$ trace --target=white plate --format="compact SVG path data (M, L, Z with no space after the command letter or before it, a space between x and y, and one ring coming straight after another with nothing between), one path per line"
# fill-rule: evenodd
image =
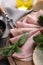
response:
M35 48L33 55L33 60L35 65L43 65L43 51L39 50L40 49Z

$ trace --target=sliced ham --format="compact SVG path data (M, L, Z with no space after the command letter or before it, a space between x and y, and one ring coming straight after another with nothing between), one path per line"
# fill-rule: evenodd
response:
M39 30L36 28L13 28L15 29L10 29L10 32L14 37L18 35L22 34L26 32L34 31L35 30Z
M38 19L38 18L42 13L43 15L43 10L39 10L41 11L30 13L32 14L28 14L26 17L22 18L22 22L27 22L25 23L31 24L38 25L38 21L37 23Z
M11 38L10 37L10 42L13 44L15 44L19 39L22 35L18 35L18 36Z
M37 31L36 33L29 38L28 39L22 47L22 49L21 47L22 53L20 54L15 52L12 56L16 58L21 58L19 59L25 58L32 55L33 51L33 46L34 48L33 44L34 46L33 36L39 35L40 33L40 31Z
M35 13L34 12L32 13L27 15L27 22L31 24L38 24L37 20L38 22L38 18L42 13L43 15L43 10L41 10Z
M30 15L27 15L27 23L30 24L35 24L33 25L39 24L37 22L37 18L34 14L34 16Z
M11 38L10 37L10 42L14 44L15 43L16 43L23 34L19 35L18 33L18 36ZM40 30L38 29L32 29L34 30L30 31L28 37L32 36L34 34L38 31ZM21 30L21 32L22 32L22 31Z
M24 28L37 28L42 27L37 25L31 24L26 24L28 23L18 21L17 23L17 27Z
M36 12L36 16L37 18L41 15L43 14L43 10L38 10L40 11Z

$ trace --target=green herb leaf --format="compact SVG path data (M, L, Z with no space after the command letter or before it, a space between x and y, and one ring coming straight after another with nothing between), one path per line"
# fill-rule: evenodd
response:
M19 47L23 45L26 40L28 36L28 33L24 33L26 34L22 34L24 35L22 36L21 37L16 44L10 45L5 48L3 48L3 49L0 53L1 56L11 56L14 52L21 53L21 49Z
M15 46L14 44L8 53L8 56L11 56L15 51Z
M43 14L38 17L38 21L39 25L43 26Z
M18 41L17 44L20 48L23 44L24 44L28 37L28 33L24 33Z
M37 47L37 48L41 50L43 50L43 44L42 44Z
M22 52L20 48L17 46L16 45L15 50L16 52L20 54Z
M1 56L7 56L9 51L10 51L10 48L4 48L0 53Z
M35 42L35 43L39 45L39 44L43 44L43 35L36 35L38 36L34 36L33 38Z
M8 45L7 47L2 49L2 51L0 51L0 55L3 56L8 56L13 53L11 53L12 48L14 50L13 48L16 48L14 46L16 45Z

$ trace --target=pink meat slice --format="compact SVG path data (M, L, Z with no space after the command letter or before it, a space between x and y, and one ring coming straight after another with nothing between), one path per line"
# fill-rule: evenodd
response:
M25 32L29 32L33 30L33 31L38 29L36 28L13 28L15 29L10 29L10 33L15 37L15 36L25 33Z
M37 20L38 22L38 18L42 13L43 15L43 10L41 10L39 11L34 13L28 14L25 21L27 21L28 25L29 23L32 24L38 24Z
M28 24L32 24L37 25L38 24L37 21L37 17L34 15L35 16L31 15L27 15L28 17L27 22Z
M36 12L36 17L38 17L43 14L43 10L38 10L40 11Z
M29 37L25 43L22 47L22 49L21 47L22 53L20 54L15 52L12 56L16 58L22 58L20 59L25 58L32 55L33 51L34 44L33 37L34 36L41 34L40 33L40 31L37 31L36 33Z
M18 21L17 23L17 27L20 28L38 28L42 26L31 24L26 24L28 23Z
M18 34L16 37L10 38L10 42L14 44L15 44L24 33L20 35ZM30 31L28 37L29 37L41 29L34 29ZM27 32L27 31L26 30L26 32Z
M17 36L16 37L10 38L10 42L13 44L15 44L23 34Z

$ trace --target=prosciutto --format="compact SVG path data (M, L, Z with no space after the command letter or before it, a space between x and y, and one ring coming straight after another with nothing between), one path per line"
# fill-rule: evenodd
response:
M32 55L33 51L34 44L33 37L34 36L40 34L40 31L38 31L30 37L28 39L25 43L22 48L21 47L22 53L20 54L15 52L12 56L18 58L23 59L21 58L26 58Z
M10 29L10 33L15 37L15 36L23 34L23 33L32 31L39 30L36 28L13 28L15 29Z
M31 13L31 15L28 14L27 16L28 20L27 22L31 24L39 25L38 24L37 20L38 22L38 18L42 13L43 15L43 10L38 10L40 11L33 13L35 12Z
M42 26L31 24L29 23L28 25L27 23L18 21L17 23L17 27L24 28L38 28Z
M24 33L19 35L17 32L18 35L12 38L10 38L11 43L14 43L18 41L19 39ZM35 33L40 30L38 29L34 29L32 30L28 33L28 37L30 37ZM27 32L26 30L25 32ZM13 28L13 30L14 30L14 29Z
M17 44L16 43L25 32L28 32L28 38L25 43L22 47L20 47L22 51L23 52L19 54L19 53L14 52L12 56L15 58L24 59L32 56L34 50L34 46L35 44L33 38L35 36L41 34L41 32L39 31L43 30L43 27L39 26L37 20L38 22L38 18L42 13L43 15L43 10L39 10L41 11L30 13L32 14L29 14L25 17L23 19L21 23L21 21L17 21L16 24L16 28L10 29L10 32L13 36L13 38L10 38L10 42L13 44Z

